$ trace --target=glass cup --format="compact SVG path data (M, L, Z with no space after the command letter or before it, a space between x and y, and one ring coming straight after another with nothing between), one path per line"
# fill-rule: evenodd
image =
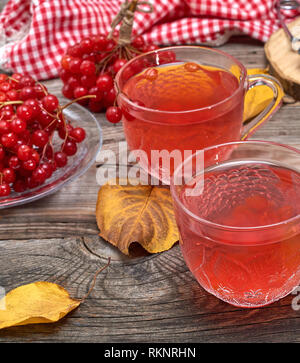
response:
M281 86L277 80L270 76L261 74L248 76L245 67L233 57L219 50L197 46L174 46L153 51L139 56L128 62L118 73L116 77L117 101L123 112L123 126L126 139L130 149L136 155L142 168L152 175L169 185L170 177L175 169L188 155L209 146L232 141L243 140L253 133L256 128L269 118L279 105L278 90ZM132 77L147 68L186 62L193 62L206 66L210 66L228 71L237 78L239 85L230 96L220 102L206 107L185 111L163 111L144 107L130 100L123 91L127 81ZM263 112L243 126L244 97L248 89L261 85L268 86L274 93L273 99Z
M196 153L184 161L175 171L171 181L171 191L174 203L176 220L180 231L180 244L184 259L192 273L203 288L225 302L241 307L257 307L269 304L291 293L300 284L300 150L270 142L258 141L241 141L210 147ZM266 222L278 217L272 224ZM204 162L198 163L199 158ZM267 212L267 205L271 208Z

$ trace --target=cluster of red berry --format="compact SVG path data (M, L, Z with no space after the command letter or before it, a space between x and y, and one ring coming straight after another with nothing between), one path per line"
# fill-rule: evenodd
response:
M29 76L15 73L10 77L4 74L0 74L0 197L11 195L11 191L22 192L42 184L49 178L57 168L64 167L68 161L68 156L74 155L77 151L77 144L85 140L85 129L78 127L73 127L69 121L63 116L62 109L56 96L49 93L46 87ZM52 142L55 130L63 141L59 150L54 150Z
M116 40L118 35L109 40L106 36L101 34L96 36L91 36L83 39L78 43L68 48L67 52L62 58L61 62L62 68L60 72L60 77L64 84L62 91L63 95L70 99L75 99L85 95L94 95L94 99L85 99L78 102L87 107L93 112L101 112L106 110L106 117L109 122L116 123L120 121L122 115L121 111L116 105L116 94L113 81L116 74L127 61L138 54L157 49L158 47L154 45L145 45L142 37L137 37L130 46L125 49L119 46Z

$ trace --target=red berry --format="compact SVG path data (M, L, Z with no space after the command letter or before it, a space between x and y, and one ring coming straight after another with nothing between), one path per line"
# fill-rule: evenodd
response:
M89 53L93 51L94 43L92 39L90 38L86 38L82 40L79 45L81 50L82 54L87 53Z
M34 89L36 94L36 98L39 99L43 98L47 93L47 89L46 86L45 86L41 84L38 84L34 86Z
M117 123L121 121L122 116L122 112L120 108L118 107L112 106L108 108L106 112L106 117L109 122L113 123Z
M17 107L17 113L18 117L26 121L30 120L33 116L34 115L34 111L32 107L28 105L24 104L23 104Z
M27 99L24 103L24 105L29 106L32 110L32 118L34 118L38 116L40 112L41 108L40 107L39 101L36 99Z
M27 188L26 182L24 180L20 179L18 179L18 181L17 179L13 185L13 188L15 192L19 193L24 192Z
M68 162L67 155L63 152L56 152L54 156L54 160L55 160L57 166L60 167L60 168L65 166L66 164L67 166L67 160Z
M34 181L39 184L41 184L45 181L47 177L47 173L45 169L43 167L39 166L33 171L32 176L33 181Z
M11 122L11 129L13 133L19 134L25 131L27 126L26 122L23 120L19 118L14 118Z
M3 180L7 183L9 184L14 182L16 178L16 176L14 170L11 168L6 168L2 170Z
M66 137L66 135L69 135L71 131L72 129L73 131L73 129L72 125L68 124L65 126L63 123L60 128L59 126L58 133L60 138L64 140Z
M8 100L10 101L14 101L18 99L18 92L15 90L11 90L7 92L6 95Z
M88 91L85 87L82 87L80 86L75 88L73 94L74 92L74 97L77 98L83 97L83 96L87 95Z
M83 141L85 139L86 135L85 130L82 128L78 127L73 129L70 131L70 136L75 142L79 143Z
M114 88L111 88L109 91L105 92L103 99L105 108L106 107L109 107L113 105L115 101L116 97L116 92Z
M2 161L4 159L5 155L5 148L4 150L3 146L0 145L0 161Z
M12 89L12 85L8 82L2 82L4 83L0 83L0 91L5 92L5 93Z
M98 87L94 86L95 87L91 87L88 92L89 95L94 95L97 97L90 99L92 100L98 102L102 100L103 96L103 91L99 90Z
M75 45L69 47L67 51L67 54L73 57L81 57L82 54L79 44L75 44Z
M19 169L20 165L20 161L17 156L13 156L15 155L11 156L8 160L8 166L13 169L15 170Z
M50 94L46 96L42 99L42 104L46 111L50 112L50 113L56 110L59 104L57 97L54 95Z
M32 151L32 148L27 145L23 144L18 147L17 154L18 159L22 161L26 161L30 159Z
M34 87L28 86L24 86L20 91L19 95L20 99L24 101L31 98L32 99L36 97L36 93Z
M34 86L35 84L35 80L31 77L27 75L25 75L21 77L18 84L20 88L22 88L27 86L31 87L29 86Z
M94 45L94 51L101 51L99 52L106 50L107 44L108 46L109 41L105 35L98 35L93 37Z
M37 165L37 164L34 160L30 159L29 160L23 161L22 164L22 168L28 171L32 171L36 169Z
M4 134L9 133L11 124L8 121L4 120L0 120L0 134Z
M59 75L63 82L65 82L71 77L71 73L68 71L62 68L61 70L60 68Z
M3 134L1 137L1 142L3 146L7 148L11 148L16 144L18 139L15 133L11 132L7 134Z
M95 63L89 60L85 60L81 63L80 68L81 75L82 74L87 76L91 76L95 74L96 72L96 68Z
M80 73L80 68L82 61L80 58L75 57L70 60L69 65L68 71L75 74Z
M113 69L116 74L127 62L127 60L125 59L118 59L114 62L113 67Z
M9 196L11 192L11 190L10 186L6 183L2 183L0 186L0 197Z
M40 156L38 152L36 150L32 150L31 155L31 157L29 157L37 163L35 164L38 164L40 160Z
M90 99L88 105L88 106L90 110L91 111L97 113L102 111L103 109L103 103L102 101L98 102L99 101L94 101L94 99Z
M144 45L144 39L140 36L139 36L135 38L132 44L133 47L140 49L142 49Z
M47 162L43 163L39 166L41 167L45 170L46 174L46 179L50 178L53 172L53 169L51 163Z
M62 93L64 96L65 97L71 99L73 98L73 88L71 87L69 86L71 85L65 84L62 89Z
M107 74L103 74L99 76L96 82L96 84L99 90L102 91L109 91L113 86L113 80L111 76Z
M71 156L75 155L77 151L77 147L76 143L70 140L67 140L62 146L62 150L67 156Z
M32 138L32 140L33 144L39 147L42 147L46 145L49 140L49 136L45 131L41 130L37 130L33 133Z
M61 64L63 69L68 70L69 70L70 64L70 62L73 58L69 55L64 55L61 60Z
M5 102L7 97L8 97L4 92L0 92L0 102Z
M96 83L97 78L95 74L89 76L87 75L85 75L81 76L80 81L81 85L87 88L89 88L95 85Z

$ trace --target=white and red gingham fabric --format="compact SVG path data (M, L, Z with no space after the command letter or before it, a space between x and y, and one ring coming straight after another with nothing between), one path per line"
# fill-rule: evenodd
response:
M10 0L0 15L0 66L5 70L29 74L40 80L56 77L60 66L60 60L68 46L91 34L108 33L112 20L119 10L123 0ZM155 10L151 13L136 13L133 34L143 36L146 42L162 45L195 43L200 44L219 45L225 42L232 34L245 34L264 42L279 26L275 8L277 0L150 0ZM283 12L286 22L298 14L299 10Z

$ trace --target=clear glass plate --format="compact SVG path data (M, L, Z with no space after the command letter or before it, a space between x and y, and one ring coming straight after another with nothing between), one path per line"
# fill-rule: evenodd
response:
M66 108L63 112L66 118L71 121L72 125L76 127L83 127L86 132L86 139L81 143L77 144L78 150L74 156L68 158L68 164L63 168L58 168L49 179L47 179L45 183L33 189L29 189L21 193L12 192L9 196L0 198L0 209L16 206L31 202L49 195L57 191L70 182L75 180L88 170L93 164L102 145L102 130L96 118L85 108L77 104L73 104ZM53 143L54 148L56 151L56 145L61 145L62 141L58 136L54 138Z

